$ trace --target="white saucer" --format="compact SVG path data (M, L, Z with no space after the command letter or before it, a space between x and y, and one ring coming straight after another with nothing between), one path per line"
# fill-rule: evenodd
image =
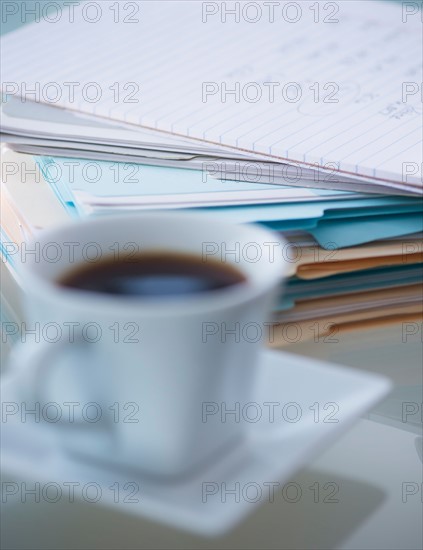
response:
M122 512L141 516L205 535L219 535L235 526L260 502L269 501L271 484L279 491L293 474L308 462L389 391L391 383L382 377L324 363L287 353L265 350L263 354L255 402L259 404L272 402L281 404L274 407L275 419L271 423L269 414L256 423L249 424L249 436L228 454L215 463L191 478L172 484L155 481L137 474L111 471L92 464L78 462L61 452L50 435L54 430L41 429L38 424L15 421L2 422L2 465L6 481L30 480L39 482L43 488L49 483L59 484L64 490L62 499L69 497L62 483L80 483L74 491L77 500L86 484L96 484L102 488L98 504L117 508ZM2 402L14 401L12 384L2 384ZM282 407L288 403L296 403L285 410L287 416L299 419L294 424L282 420ZM88 498L95 499L95 487L91 486Z

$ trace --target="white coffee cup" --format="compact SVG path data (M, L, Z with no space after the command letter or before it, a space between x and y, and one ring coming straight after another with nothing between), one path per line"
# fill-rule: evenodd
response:
M10 368L13 376L18 376L21 397L29 407L35 403L49 411L53 421L44 422L57 436L59 445L76 456L162 476L176 476L188 473L244 436L242 425L231 423L214 424L203 421L204 404L246 402L251 400L262 341L243 337L243 330L249 323L263 328L287 266L282 254L283 242L278 235L259 227L217 222L197 214L164 212L99 218L71 224L47 231L27 248L36 252L21 256L20 270L27 295L26 304L27 326L39 326L41 341L21 343L12 355ZM151 251L191 253L205 261L216 260L230 263L245 276L246 282L221 289L183 296L161 298L111 295L68 288L57 284L58 279L78 266L118 254L141 253Z

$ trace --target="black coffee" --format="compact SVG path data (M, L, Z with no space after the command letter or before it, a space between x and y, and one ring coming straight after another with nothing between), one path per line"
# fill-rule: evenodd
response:
M130 296L151 297L186 295L216 290L246 282L244 275L231 265L208 259L204 261L198 256L164 252L162 253L145 253L130 258L116 260L112 257L90 264L85 264L70 272L58 280L59 285L72 288L99 293Z

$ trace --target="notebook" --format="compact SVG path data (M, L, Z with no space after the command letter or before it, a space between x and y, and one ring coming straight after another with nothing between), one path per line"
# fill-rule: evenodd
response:
M94 115L193 139L205 143L281 161L387 184L398 190L422 190L421 84L422 80L421 14L406 14L399 4L361 1L335 3L311 2L294 3L294 10L284 11L284 3L255 4L257 13L245 12L245 3L233 3L241 13L226 14L226 3L176 2L134 2L133 25L124 17L116 19L111 2L101 2L102 17L94 25L86 16L83 1L72 7L72 19L64 17L52 24L46 21L31 24L2 38L3 49L2 88L4 92Z

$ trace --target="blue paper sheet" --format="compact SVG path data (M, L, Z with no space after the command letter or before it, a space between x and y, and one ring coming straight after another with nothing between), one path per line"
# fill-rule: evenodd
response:
M298 202L283 202L275 204L263 204L239 206L200 207L196 209L218 219L226 219L238 223L261 223L272 229L280 231L302 230L311 233L322 247L339 248L357 245L376 240L405 235L423 230L422 199L401 196L353 195L343 192L314 189L314 200ZM74 192L82 191L96 197L108 197L166 195L218 192L260 190L276 188L272 185L265 185L247 182L217 180L209 177L205 178L202 171L118 163L98 162L54 157L35 157L44 176L70 215L82 215ZM329 195L336 195L335 201Z

